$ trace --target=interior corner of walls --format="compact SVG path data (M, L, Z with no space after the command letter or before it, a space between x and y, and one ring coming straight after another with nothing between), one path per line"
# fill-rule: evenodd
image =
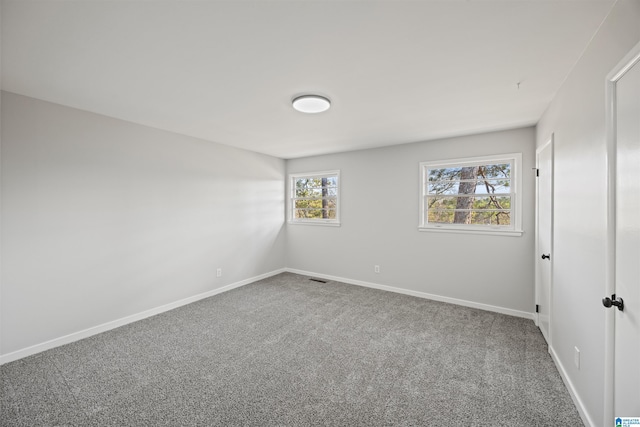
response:
M139 312L269 270L285 267L284 240L280 235L283 227L283 190L284 160L157 129L17 94L2 92L2 99L2 205L3 305L3 321L2 351L10 352ZM47 206L47 216L35 215L41 206ZM218 279L216 268L224 269L224 277ZM263 220L255 221L256 205Z

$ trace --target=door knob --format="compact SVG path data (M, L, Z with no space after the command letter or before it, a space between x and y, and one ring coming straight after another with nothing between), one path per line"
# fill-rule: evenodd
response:
M550 254L542 254L541 258L544 260L545 259L550 260Z
M611 298L607 297L603 298L602 301L604 307L609 308L613 306L617 307L619 311L623 311L624 307L624 303L622 298L618 297L616 298L616 294L612 294Z

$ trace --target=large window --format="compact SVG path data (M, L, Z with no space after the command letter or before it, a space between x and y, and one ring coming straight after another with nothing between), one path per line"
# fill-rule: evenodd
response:
M327 171L323 172L296 174L290 175L290 197L289 220L292 223L298 223L324 225L339 225L339 171Z
M420 163L421 178L420 229L427 231L448 231L509 234L521 235L521 203L520 199L521 153L494 156L429 162Z

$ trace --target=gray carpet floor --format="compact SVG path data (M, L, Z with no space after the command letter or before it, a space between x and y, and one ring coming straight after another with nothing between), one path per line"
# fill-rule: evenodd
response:
M1 366L0 420L2 426L434 426L583 426L579 416L547 351L546 344L533 321L330 281L324 284L299 275L285 273L119 328Z

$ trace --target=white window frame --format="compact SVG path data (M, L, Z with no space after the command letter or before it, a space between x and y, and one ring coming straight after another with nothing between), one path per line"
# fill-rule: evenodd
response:
M289 183L289 192L287 212L288 220L288 224L299 225L340 226L340 208L341 204L340 200L341 190L341 183L340 170L332 170L328 171L322 171L314 172L289 174L288 185ZM294 212L295 208L295 183L297 179L304 178L316 178L329 177L336 176L337 178L336 211L336 215L335 219L309 218L295 218Z
M523 235L522 224L522 153L510 153L487 156L420 162L419 166L420 174L419 197L420 197L419 231L500 235L519 236ZM511 226L498 226L471 224L453 224L429 223L426 208L426 197L428 193L427 176L427 171L434 168L463 167L502 163L511 163Z

